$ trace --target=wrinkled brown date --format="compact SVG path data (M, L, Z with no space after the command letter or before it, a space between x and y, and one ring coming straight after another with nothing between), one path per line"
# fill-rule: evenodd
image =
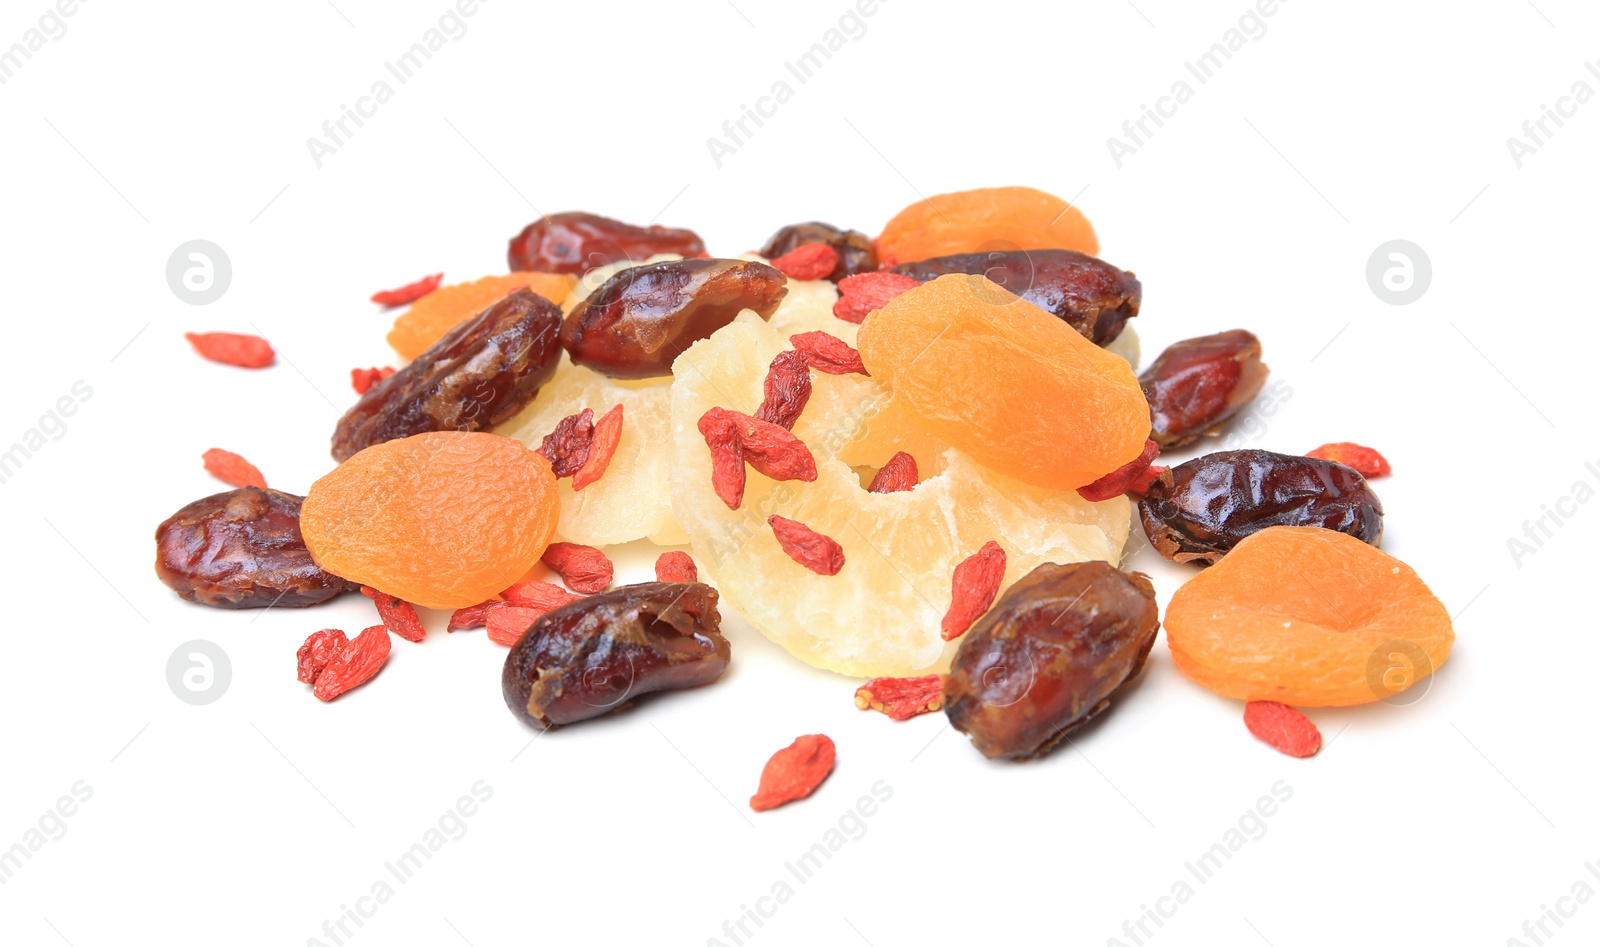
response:
M1166 470L1151 483L1139 505L1141 521L1152 545L1163 557L1178 562L1214 563L1246 537L1270 526L1311 526L1336 530L1378 546L1382 535L1382 505L1364 478L1352 468L1329 461L1258 450L1236 450L1207 454Z
M1246 330L1238 329L1212 335L1181 341L1166 348L1138 379L1151 409L1153 439L1164 449L1185 445L1206 434L1214 434L1258 394L1268 377L1269 369L1261 360L1261 345L1258 338Z
M616 274L567 314L561 329L561 341L574 362L615 378L640 378L670 375L672 363L683 350L731 322L744 309L753 309L764 319L770 317L787 291L785 275L773 267L758 262L727 259L682 259L629 268Z
M898 266L891 270L925 282L950 273L982 274L999 286L1057 316L1095 344L1104 346L1119 336L1128 320L1138 315L1143 289L1134 274L1077 251L1056 249L979 252L944 256Z
M332 455L342 462L367 446L424 432L484 430L509 418L528 404L555 373L559 363L561 310L556 305L527 289L520 289L475 317L463 322L402 369L369 390L338 422L332 441Z
M629 260L642 261L653 255L667 253L690 257L706 253L704 243L694 231L658 226L641 227L598 215L584 212L563 212L539 218L510 241L508 260L512 271L540 271L580 275L596 267Z
M839 262L826 279L836 283L844 277L874 271L879 267L872 238L861 231L840 229L824 222L813 221L785 226L772 234L758 253L769 260L786 254L803 245L826 244L839 253Z
M298 521L302 498L275 490L245 487L207 497L188 504L160 524L156 532L157 555L155 566L159 579L184 599L220 608L299 607L314 605L360 587L321 569L314 562L303 541Z
M1126 574L1099 560L1066 565L1042 564L1012 586L964 637L944 684L945 710L952 727L971 736L974 746L989 759L1027 759L1040 755L1106 709L1119 690L1140 672L1152 647L1159 625L1153 586L1141 573Z
M730 656L729 644L720 632L717 591L702 583L647 582L607 590L545 614L521 637L506 658L502 680L503 695L513 714L536 727L545 728L574 723L602 715L640 696L653 692L693 687L715 681L726 669Z

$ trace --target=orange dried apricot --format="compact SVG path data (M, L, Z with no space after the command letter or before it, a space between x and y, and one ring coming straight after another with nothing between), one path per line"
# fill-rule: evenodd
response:
M937 195L907 206L890 220L875 242L882 268L946 255L991 250L1067 249L1097 256L1100 244L1088 219L1070 202L1034 188L1013 186L969 190Z
M313 484L300 510L301 533L314 560L329 572L427 608L456 609L483 602L509 586L538 562L551 540L560 508L555 479L548 461L515 439L478 432L431 432L366 447Z
M563 274L524 272L515 272L505 275L487 276L475 281L441 287L418 300L396 319L386 341L405 361L416 358L464 320L481 312L516 290L524 287L560 306L568 296L577 278Z
M979 275L949 274L901 294L867 317L858 334L859 353L872 377L882 382L925 430L989 468L1041 487L1069 491L1089 484L1140 456L1150 431L1149 407L1128 362L1088 341L1067 324Z
M1415 684L1445 662L1455 639L1448 611L1410 567L1359 539L1321 527L1272 527L1247 537L1227 556L1187 582L1173 596L1164 620L1174 664L1190 679L1223 696L1247 701L1268 700L1296 706L1348 706L1386 699Z

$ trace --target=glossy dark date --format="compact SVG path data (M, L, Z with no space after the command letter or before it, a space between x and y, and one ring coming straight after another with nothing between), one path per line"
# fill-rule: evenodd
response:
M510 241L508 260L512 271L540 271L581 275L593 268L623 261L643 261L654 255L668 253L691 257L705 254L704 242L693 231L659 226L641 227L598 215L584 212L563 212L539 218Z
M1262 347L1258 338L1246 330L1239 329L1182 341L1166 348L1138 379L1152 411L1152 437L1162 449L1186 445L1206 434L1214 434L1258 394L1268 377L1269 369L1261 360Z
M872 238L857 230L844 230L823 222L811 221L786 226L773 233L759 251L760 255L770 260L788 253L800 246L814 244L826 244L839 253L839 262L826 278L836 283L844 277L874 271L879 267Z

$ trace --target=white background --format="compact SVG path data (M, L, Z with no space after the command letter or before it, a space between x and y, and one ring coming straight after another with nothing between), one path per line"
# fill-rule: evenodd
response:
M1106 943L1183 877L1197 890L1146 944L1503 944L1583 878L1600 891L1592 758L1594 506L1564 500L1580 480L1599 487L1593 401L1595 157L1600 104L1585 105L1518 169L1505 141L1582 78L1600 16L1578 0L1288 3L1203 87L1182 68L1239 22L1246 0L986 4L891 1L719 170L705 144L847 10L845 1L697 0L668 4L491 2L319 170L304 144L445 13L446 0L126 4L92 0L1 88L5 374L0 445L18 438L80 379L94 394L1 489L8 614L0 681L0 848L17 841L79 779L94 795L0 890L0 940L22 944L334 944L321 932L480 779L494 797L346 943L493 946L535 943L704 944L782 878L797 889L747 944ZM900 724L852 708L853 681L805 667L730 616L735 663L720 683L538 739L508 714L498 691L503 651L474 632L397 645L388 667L366 688L325 706L294 680L293 651L311 630L370 624L370 604L354 596L312 611L224 612L181 603L151 573L155 524L184 503L217 490L198 457L218 445L254 459L275 486L299 493L331 466L326 444L355 366L392 362L370 293L443 268L451 282L503 271L505 241L541 212L577 209L698 229L715 254L750 250L781 224L815 218L874 232L899 208L935 192L1017 182L1076 198L1100 231L1104 257L1140 274L1146 356L1178 338L1250 327L1292 395L1235 442L1294 452L1346 438L1381 447L1397 473L1375 485L1388 510L1384 548L1413 565L1458 618L1456 651L1420 702L1313 713L1329 745L1309 762L1282 757L1248 735L1240 709L1179 677L1162 641L1142 685L1071 747L1026 766L988 763L935 715ZM810 801L758 815L744 804L769 753L806 732L828 732L840 746L837 772ZM196 237L217 242L233 260L232 288L206 308L177 300L163 274L172 249ZM1378 300L1364 274L1373 248L1396 237L1415 241L1433 261L1432 288L1408 307ZM165 680L169 654L198 637L231 656L231 688L207 707L177 701ZM807 885L783 870L880 779L894 795ZM1183 871L1281 779L1294 796L1207 885ZM278 366L255 374L197 360L183 330L261 331L282 353ZM1196 94L1119 170L1105 141L1183 77ZM1558 502L1571 518L1534 554L1514 562L1506 541ZM19 40L46 9L45 0L6 0L0 46ZM1138 538L1129 565L1155 574L1162 604L1190 570L1168 567ZM1555 941L1587 944L1600 935L1600 906L1577 906ZM647 574L650 552L622 553L625 581Z

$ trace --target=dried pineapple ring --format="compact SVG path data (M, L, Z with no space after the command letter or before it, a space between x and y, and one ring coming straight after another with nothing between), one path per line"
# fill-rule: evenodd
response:
M708 409L719 406L750 412L760 403L766 370L793 332L821 328L854 345L857 327L798 304L789 321L768 326L749 312L678 357L672 389L672 499L674 512L728 604L766 635L809 664L857 676L905 676L946 670L959 642L940 639L940 622L951 601L951 576L956 564L993 539L1007 551L1007 584L1044 562L1118 561L1129 531L1132 507L1124 496L1092 504L1071 491L1048 491L987 470L907 423L884 389L867 377L813 374L813 393L793 432L808 445L818 465L816 482L775 482L750 469L742 507L731 511L712 491L710 454L696 424ZM765 520L774 513L799 521L837 541L845 551L845 567L835 576L815 575L783 553ZM912 491L868 494L861 479L900 449L913 454L925 479Z

